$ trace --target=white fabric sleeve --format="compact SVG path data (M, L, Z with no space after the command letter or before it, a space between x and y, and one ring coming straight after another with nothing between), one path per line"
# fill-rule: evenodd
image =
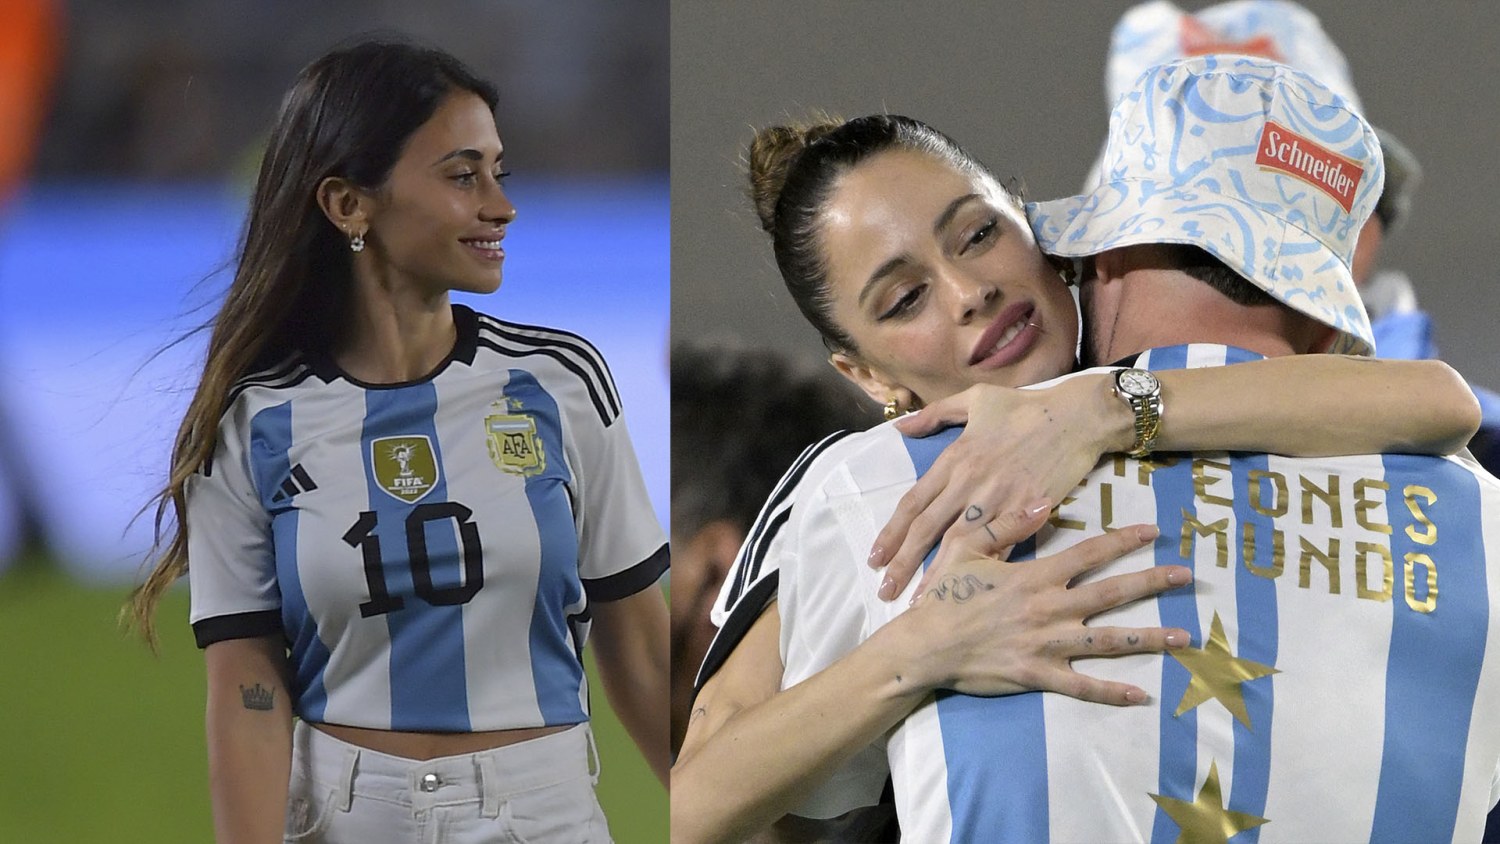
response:
M873 623L869 606L882 575L865 565L868 542L853 542L845 523L866 504L853 488L847 470L841 466L827 476L816 491L810 491L794 506L787 525L788 540L795 548L796 564L782 566L778 599L781 622L781 653L784 666L782 689L789 688L817 674L851 652L870 636ZM794 814L815 818L829 818L879 803L889 772L883 740L860 750L822 785L810 792Z
M570 402L574 446L578 450L574 464L578 491L579 557L580 578L591 601L611 601L628 597L656 583L669 566L667 540L650 501L623 415L615 416L607 425L591 407ZM611 379L606 389L615 390Z
M255 487L248 462L247 426L234 425L232 411L220 427L215 453L210 463L188 479L186 486L186 522L191 606L190 619L199 648L221 640L266 635L281 630L281 597L277 581L270 518Z

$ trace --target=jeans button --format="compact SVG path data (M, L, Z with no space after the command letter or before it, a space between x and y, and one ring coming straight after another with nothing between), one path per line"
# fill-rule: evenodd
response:
M423 775L420 781L420 787L422 791L430 793L436 791L441 784L441 779L434 773L428 773Z

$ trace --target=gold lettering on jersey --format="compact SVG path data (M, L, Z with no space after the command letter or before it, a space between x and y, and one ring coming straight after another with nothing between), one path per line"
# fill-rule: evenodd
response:
M1205 504L1210 504L1228 507L1232 507L1233 503L1231 499L1208 491L1209 487L1229 478L1210 476L1209 470L1214 469L1229 473L1230 467L1228 463L1211 460L1204 458L1197 458L1192 461L1191 466L1194 490L1197 500Z
M1364 599L1371 599L1381 602L1390 601L1393 591L1393 561L1389 549L1383 544L1357 541L1355 555L1356 591L1357 597ZM1367 562L1372 555L1378 557L1380 561L1381 582L1378 588L1369 586L1368 569Z
M1284 569L1285 554L1284 545L1284 532L1271 528L1272 551L1270 565L1263 566L1257 563L1256 527L1254 523L1247 522L1242 525L1243 540L1242 545L1242 556L1246 569L1255 575L1269 579L1274 579L1280 576Z
M1248 473L1249 493L1250 504L1253 510L1262 515L1273 518L1284 516L1288 511L1290 497L1285 477L1278 473L1252 468ZM1271 504L1267 505L1263 503L1264 481L1270 481L1272 491Z
M1405 599L1408 606L1417 612L1430 613L1435 610L1438 592L1437 571L1435 563L1425 553L1409 552L1404 556L1404 585ZM1416 596L1415 584L1416 580L1415 570L1419 565L1425 570L1425 596L1419 600Z
M1194 542L1197 536L1213 536L1217 552L1216 565L1222 568L1228 566L1228 532L1229 520L1225 518L1206 524L1198 521L1194 513L1185 508L1182 510L1183 522L1181 531L1180 556L1184 559L1193 559Z
M1429 506L1436 503L1437 497L1434 491L1424 486L1416 485L1407 485L1403 491L1405 502L1413 517L1425 528L1419 533L1415 526L1407 526L1405 530L1409 538L1416 543L1430 546L1437 542L1437 527L1418 506L1417 499L1422 497Z
M1306 589L1311 588L1311 563L1316 562L1323 566L1327 573L1328 587L1329 594L1340 594L1341 588L1339 565L1340 542L1339 538L1329 538L1326 549L1320 548L1305 537L1300 537L1301 555L1300 553L1298 587Z
M1305 475L1298 475L1302 494L1302 524L1307 525L1315 525L1313 500L1321 500L1325 504L1330 515L1330 527L1339 528L1343 524L1339 492L1340 476L1329 473L1325 487L1321 487Z
M1100 484L1099 490L1101 522L1101 530L1110 531L1117 529L1113 526L1113 486L1108 482Z
M1053 508L1048 520L1051 525L1058 529L1085 530L1087 525L1082 521L1063 517L1061 511L1063 507L1077 501L1077 496L1065 495L1061 500L1058 505ZM1080 488L1087 485L1087 478L1080 484Z
M428 436L419 434L376 438L371 443L371 467L377 483L383 490L398 500L407 503L418 501L431 491L439 480L439 471L434 450Z
M1116 477L1125 478L1128 463L1134 463L1136 468L1136 479L1138 484L1142 486L1149 486L1151 474L1158 469L1172 466L1177 464L1179 458L1155 456L1136 460L1132 460L1122 455L1114 455L1112 463L1113 470Z
M1383 534L1391 534L1392 530L1390 525L1372 520L1371 512L1383 506L1386 497L1383 493L1389 490L1389 484L1383 481L1359 477L1353 484L1354 506L1354 517L1357 524L1364 529ZM1375 498L1369 496L1370 490L1379 490L1382 494Z
M537 475L546 469L546 457L544 445L537 432L535 419L527 413L496 413L485 417L485 428L489 453L495 466L506 473L526 477Z

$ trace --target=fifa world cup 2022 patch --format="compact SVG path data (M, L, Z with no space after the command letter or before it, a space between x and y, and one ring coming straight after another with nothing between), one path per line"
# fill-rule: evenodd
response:
M383 490L399 501L410 503L420 500L433 489L439 479L439 469L432 444L427 435L405 435L376 438L371 443L371 463L376 481Z

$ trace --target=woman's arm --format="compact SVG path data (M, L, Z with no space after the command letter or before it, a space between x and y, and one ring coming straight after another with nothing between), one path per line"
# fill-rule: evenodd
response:
M1407 361L1326 355L1295 355L1225 366L1159 372L1164 410L1156 451L1220 450L1266 452L1305 457L1390 452L1444 454L1459 451L1479 427L1478 402L1456 371L1438 360ZM1038 390L982 385L939 401L896 424L906 435L924 436L949 425L971 423L903 498L872 548L871 567L889 564L881 595L899 594L935 542L943 541L931 572L955 556L999 552L981 528L995 514L1042 496L1059 501L1107 454L1127 451L1133 444L1133 416L1127 405L1113 393L1111 373L1082 374Z
M670 720L669 691L669 622L667 608L661 589L653 585L623 599L593 605L595 632L593 638L598 667L609 702L662 784L667 785L670 762L669 736Z
M226 640L210 644L205 651L208 684L206 722L211 794L216 841L220 844L251 844L283 840L291 762L292 710L287 688L288 667L281 635L254 638Z
M1088 571L1144 545L1157 535L1154 526L1118 530L1022 566L993 566L990 561L972 561L952 566L945 581L843 658L804 681L778 694L782 673L779 651L780 620L776 603L765 611L697 697L672 780L671 822L674 842L740 841L790 811L843 762L893 726L939 687L973 694L994 695L1037 689L1056 691L1086 700L1122 705L1146 702L1142 689L1073 673L1069 661L1083 656L1151 652L1188 643L1185 630L1085 628L1084 620L1105 610L1187 583L1191 572L1180 566L1156 567L1068 589L1066 585Z

